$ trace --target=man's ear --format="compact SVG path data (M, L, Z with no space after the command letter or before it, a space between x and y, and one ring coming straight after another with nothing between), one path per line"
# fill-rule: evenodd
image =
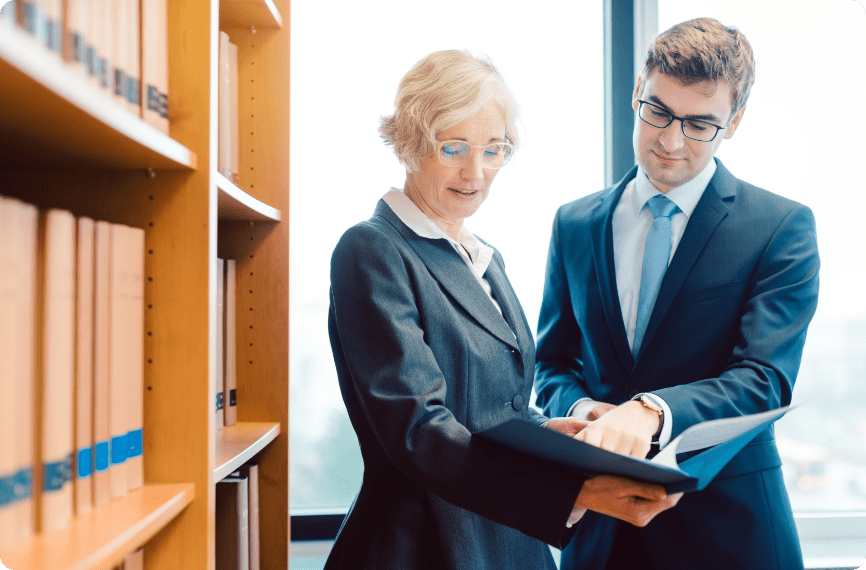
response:
M643 78L639 75L637 79L633 94L633 98L632 107L637 112L639 103L638 102L638 98L640 90L641 83Z
M746 109L746 106L743 106L737 113L726 130L724 137L726 139L732 138L739 125L742 118Z

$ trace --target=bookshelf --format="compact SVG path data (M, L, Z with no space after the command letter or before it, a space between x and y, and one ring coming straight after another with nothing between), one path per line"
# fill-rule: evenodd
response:
M46 208L63 208L80 215L145 229L144 488L73 520L67 529L39 536L0 555L3 562L37 560L47 552L66 565L47 568L104 569L143 543L146 569L213 570L215 563L216 482L251 457L259 465L262 568L288 569L288 314L289 0L190 0L168 3L169 103L170 134L163 134L112 101L85 80L32 48L17 28L0 32L0 193ZM238 424L215 437L213 379L216 366L216 257L237 259L237 340ZM240 176L234 185L217 173L217 47L220 28L239 46ZM84 542L79 538L96 528L103 529ZM23 561L20 568L40 566Z

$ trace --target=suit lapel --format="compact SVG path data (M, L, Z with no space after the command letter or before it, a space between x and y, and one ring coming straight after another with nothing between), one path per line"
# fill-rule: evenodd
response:
M517 339L521 353L526 353L525 347L532 345L534 350L534 342L531 338L529 326L521 309L517 298L505 275L504 270L498 261L497 255L493 257L485 275L491 285L493 295L502 310L504 317Z
M431 239L420 237L407 227L381 199L376 209L376 214L383 216L397 229L424 264L430 273L453 299L482 326L495 336L513 348L520 349L514 336L508 325L499 313L473 274L448 241L444 239Z
M633 359L628 342L616 282L612 228L612 219L614 210L628 182L635 177L637 170L635 166L611 191L604 195L592 214L590 222L592 242L592 249L603 310L617 354L627 370L633 367Z
M670 265L663 278L654 308L647 326L642 345L637 358L639 360L652 339L681 288L685 280L716 228L727 215L729 209L723 199L735 196L736 178L717 159L717 169L691 216Z

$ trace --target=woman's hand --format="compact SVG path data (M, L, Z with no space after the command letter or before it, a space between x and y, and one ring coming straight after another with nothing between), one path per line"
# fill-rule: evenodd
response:
M548 421L544 426L548 428L553 429L571 437L573 437L583 430L591 422L571 417L558 417Z
M585 481L574 505L574 509L587 509L614 517L640 527L646 526L656 515L676 505L683 493L668 495L663 487L647 483L642 483L615 476L600 475Z

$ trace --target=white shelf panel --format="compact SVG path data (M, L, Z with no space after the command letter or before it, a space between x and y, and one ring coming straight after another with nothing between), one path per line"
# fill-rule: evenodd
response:
M220 481L251 459L280 434L280 424L271 422L238 422L235 426L221 428L216 436L214 482Z
M218 218L229 220L280 221L281 215L279 210L262 202L246 193L222 175L218 173L214 173L218 190Z

